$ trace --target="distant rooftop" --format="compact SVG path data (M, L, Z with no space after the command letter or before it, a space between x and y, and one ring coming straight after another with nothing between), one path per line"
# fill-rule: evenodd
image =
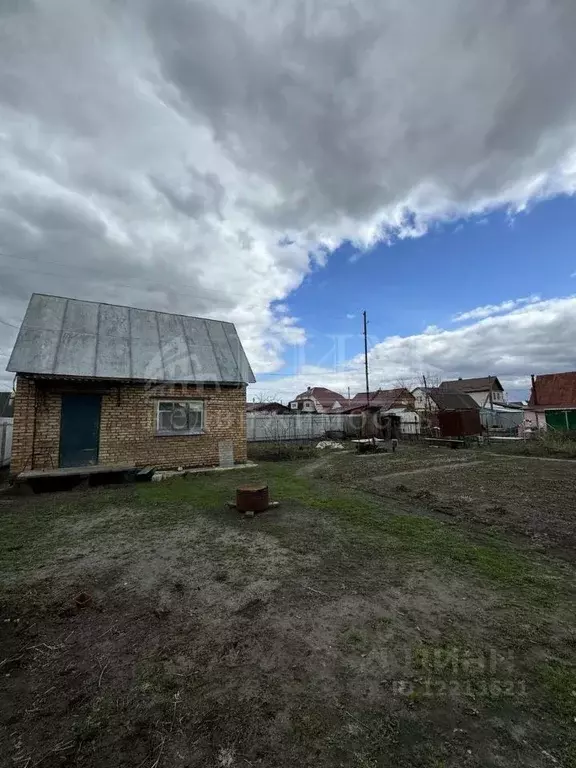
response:
M536 376L530 395L529 406L552 407L576 407L576 372L561 372L563 373L546 374Z
M34 293L31 298L7 367L8 371L27 374L134 380L172 381L198 383L253 383L255 379L234 325L228 322Z
M492 389L504 390L497 377L493 376L485 376L487 377L471 378L466 379L460 378L456 380L442 381L439 388L444 391L471 393L469 392L480 392Z
M313 397L324 407L332 407L335 402L346 402L346 399L340 394L327 388L321 387L312 387L301 393L294 398L294 400L304 400Z
M464 392L455 392L447 390L443 390L438 388L430 388L427 393L437 406L439 410L478 410L479 406L473 398L468 394Z

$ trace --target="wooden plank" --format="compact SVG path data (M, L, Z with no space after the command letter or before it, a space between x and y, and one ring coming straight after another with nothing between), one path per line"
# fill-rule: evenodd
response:
M103 465L94 465L78 467L71 467L50 469L32 470L27 470L22 472L16 477L16 481L24 481L32 479L54 477L52 478L71 476L76 476L80 477L95 474L123 472L135 469L134 463L131 464Z

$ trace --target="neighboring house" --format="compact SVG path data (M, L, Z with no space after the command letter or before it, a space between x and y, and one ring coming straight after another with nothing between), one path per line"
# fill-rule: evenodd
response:
M348 400L338 393L323 387L309 387L306 391L298 395L289 403L289 407L292 412L301 411L311 413L337 413L342 411L346 407Z
M370 393L368 397L365 392L359 393L353 398L343 412L350 415L358 415L358 428L363 437L374 437L387 439L404 434L416 434L420 432L420 420L414 409L414 396L404 387L391 390L379 390Z
M251 403L246 403L246 413L250 414L281 415L290 413L290 408L280 403L274 402L267 403L265 402L253 402Z
M431 387L418 386L411 391L411 393L415 399L414 406L417 411L431 411L436 410L435 404L430 398Z
M390 390L379 390L370 393L368 397L366 392L359 393L351 399L345 410L348 413L359 413L365 409L388 411L393 408L415 408L415 396L404 387Z
M474 434L478 434L482 431L480 419L480 407L470 394L462 392L454 392L437 388L427 388L419 387L415 395L417 404L424 406L416 409L421 417L423 426L429 429L438 430L445 436L460 436Z
M11 471L94 465L120 465L151 466L163 468L218 465L220 450L227 454L232 447L234 462L246 461L246 384L256 381L232 323L38 294L32 295L7 368L17 374Z
M0 418L12 418L13 414L13 392L0 392Z
M439 411L468 411L466 410L478 411L480 407L475 399L469 394L462 392L457 392L445 391L438 388L433 388L428 391L429 400L433 405L432 410Z
M388 415L396 415L399 421L400 434L404 436L409 435L416 435L421 433L421 420L419 415L415 410L399 407L401 408L392 408L385 412Z
M492 403L504 403L506 398L503 387L496 376L488 376L486 377L474 378L466 379L460 378L456 380L441 382L439 389L443 391L455 392L469 394L476 402L481 407L485 407Z
M531 395L524 413L524 429L548 429L561 431L576 430L576 372L565 372L561 373L540 375L532 378Z
M479 409L479 405L469 394L462 392L444 390L437 388L430 388L418 387L411 391L415 399L415 408L418 412L429 413L435 413L441 410L458 410Z

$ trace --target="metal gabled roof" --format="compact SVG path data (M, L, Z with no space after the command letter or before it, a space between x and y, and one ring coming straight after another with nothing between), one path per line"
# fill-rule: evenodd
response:
M211 383L253 383L255 379L234 325L227 322L34 293L31 298L7 367L8 371L20 373L117 379Z

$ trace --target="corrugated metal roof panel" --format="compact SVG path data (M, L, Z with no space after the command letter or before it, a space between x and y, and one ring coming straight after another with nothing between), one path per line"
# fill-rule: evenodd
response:
M45 330L29 327L22 325L7 368L8 371L19 372L28 371L38 373L53 373L56 353L61 331Z
M12 372L85 377L197 382L252 383L255 379L235 329L231 323L159 312L38 294L34 294L31 299L7 368Z
M207 323L208 333L211 340L215 356L220 372L222 380L240 380L241 377L226 333L221 323L217 324Z
M175 381L190 380L194 379L194 371L189 352L181 316L163 314L157 315L158 327L158 332L161 348L162 360L166 379Z
M96 368L97 338L96 333L79 333L63 331L59 338L55 361L52 373L57 374L69 374L79 370L81 375L95 375Z
M195 375L197 381L216 381L220 380L220 372L207 330L207 325L204 319L185 316L182 317L185 334L191 351L191 362L194 369Z

